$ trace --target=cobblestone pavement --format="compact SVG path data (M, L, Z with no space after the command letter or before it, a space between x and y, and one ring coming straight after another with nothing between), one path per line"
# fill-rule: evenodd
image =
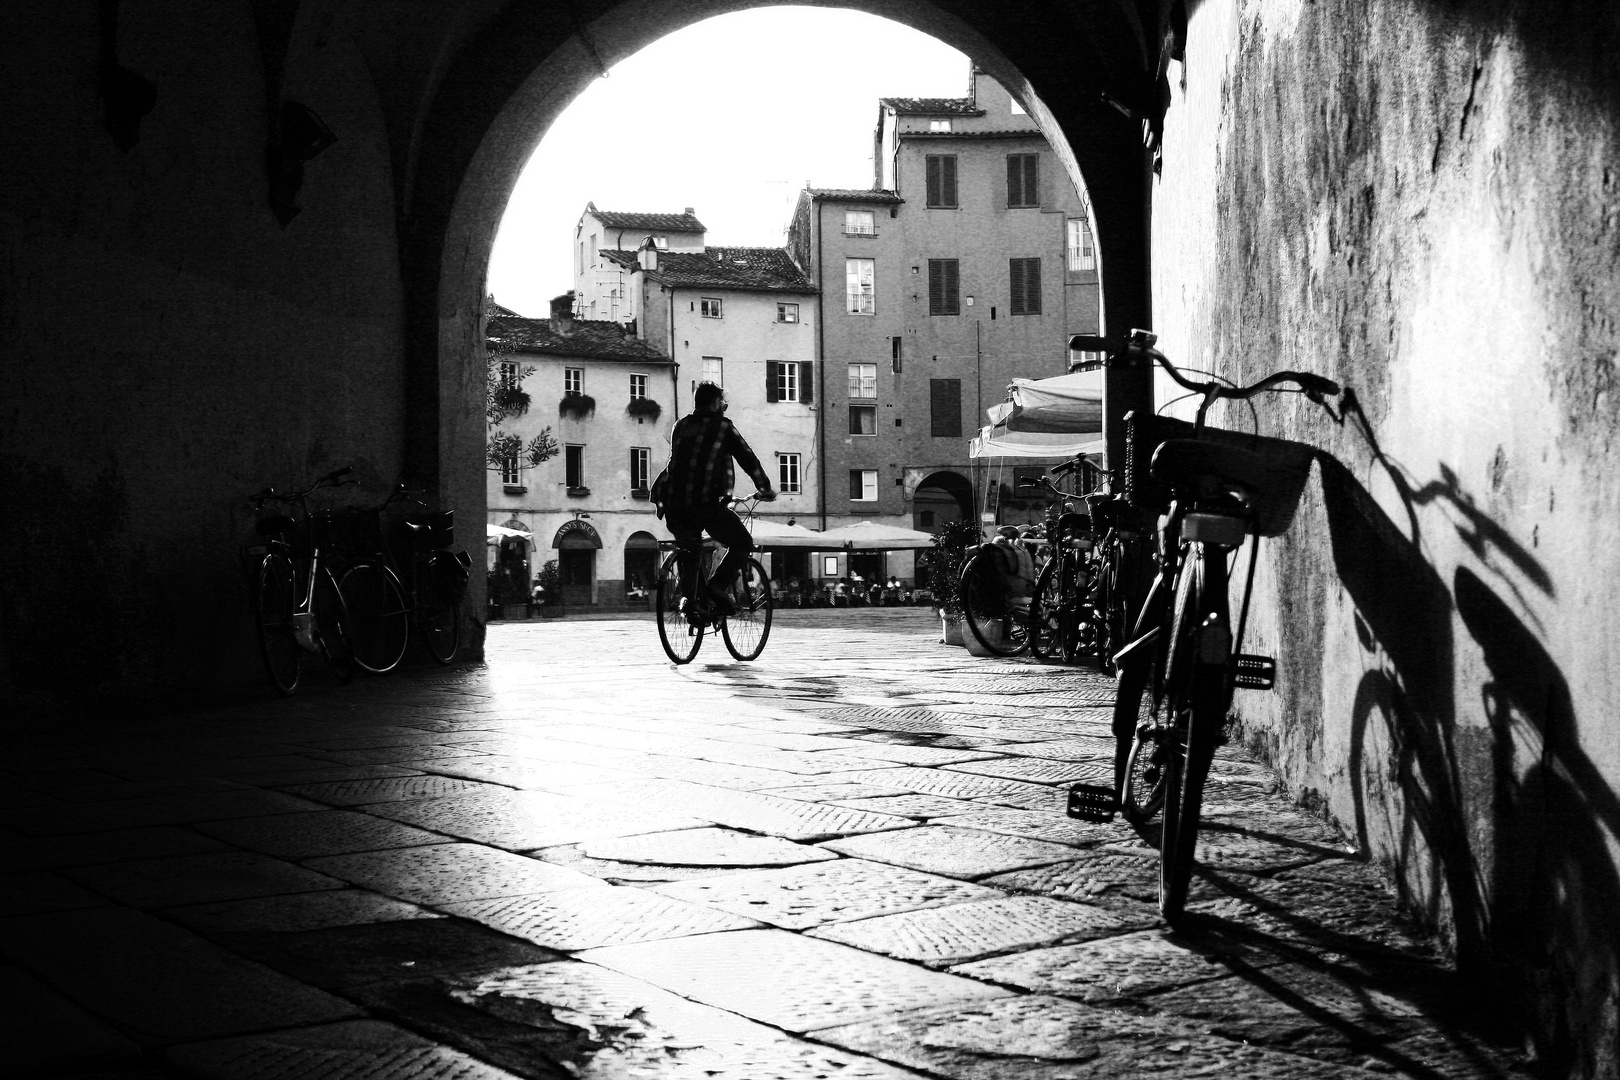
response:
M665 662L649 618L492 625L486 665L413 670L340 688L317 680L296 698L189 707L150 719L14 721L0 783L0 1075L247 1078L903 1078L1071 1080L1144 1076L1464 1078L1521 1075L1463 987L1342 838L1282 800L1265 768L1227 748L1217 762L1192 902L1200 921L1183 937L1157 923L1152 834L1065 818L1064 785L1108 772L1110 681L1093 671L974 657L943 645L927 611L783 612L760 661L735 664L716 640L684 669Z

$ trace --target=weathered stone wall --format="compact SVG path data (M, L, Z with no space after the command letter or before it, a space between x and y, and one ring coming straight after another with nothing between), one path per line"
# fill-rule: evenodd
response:
M1506 1013L1528 1016L1548 1075L1615 1075L1620 825L1620 671L1613 645L1620 628L1620 486L1614 481L1620 416L1613 387L1620 340L1620 9L1608 4L1426 3L1415 0L1209 0L1192 10L1185 67L1172 64L1163 171L1154 197L1154 326L1168 355L1246 381L1286 366L1331 375L1354 392L1342 425L1296 396L1260 403L1262 429L1323 451L1291 533L1264 544L1249 648L1281 655L1277 692L1238 695L1247 738L1277 762L1297 796L1343 823L1372 856L1388 864L1413 906L1443 930L1463 967L1504 977ZM1228 410L1227 426L1249 425L1247 410Z

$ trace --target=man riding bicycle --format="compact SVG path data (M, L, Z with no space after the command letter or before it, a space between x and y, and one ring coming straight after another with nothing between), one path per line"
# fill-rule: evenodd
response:
M736 611L730 590L753 547L749 531L725 502L734 484L733 458L755 482L760 499L771 502L777 496L759 460L732 422L724 416L728 403L722 388L709 382L696 387L693 412L677 421L672 431L670 461L651 492L677 541L698 541L705 531L728 550L712 575L706 591L717 612L726 616ZM682 581L694 582L696 569L683 559Z

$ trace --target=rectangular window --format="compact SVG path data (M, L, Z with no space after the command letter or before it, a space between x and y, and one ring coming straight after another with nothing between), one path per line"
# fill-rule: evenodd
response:
M850 501L877 502L877 470L851 470L849 474L850 484Z
M876 377L877 364L850 363L848 367L848 396L852 399L873 399L877 398Z
M632 373L630 377L630 396L632 400L643 399L647 397L647 375Z
M799 323L799 305L795 303L777 303L777 321L784 323Z
M653 236L654 247L658 250L667 250L668 246L668 240L666 236Z
M1036 207L1040 206L1038 175L1039 155L1034 153L1008 154L1007 161L1007 206L1012 208L1021 207Z
M849 434L861 436L876 436L876 407L869 405L850 405L849 410Z
M936 437L962 438L961 402L961 381L957 379L931 379L930 387L931 436Z
M778 491L783 494L801 494L801 455L797 453L776 453L778 469Z
M788 362L766 361L766 402L771 403L788 402L813 403L813 394L811 383L813 371L811 362Z
M597 234L591 233L589 239L589 245L590 265L594 267L598 264L599 256L599 250L597 240Z
M500 471L502 485L517 485L521 483L521 474L518 464L518 459L514 455L502 459Z
M958 208L957 180L957 159L955 155L925 155L926 206L930 208Z
M585 487L583 467L583 445L572 444L565 447L565 486L570 489L581 489Z
M844 229L845 235L856 235L871 236L876 235L873 211L846 211Z
M950 132L952 129L952 121L948 119L935 119L929 121L929 131L937 133L942 132Z
M722 302L720 298L705 297L700 299L700 315L705 318L722 318Z
M1016 258L1009 260L1010 282L1010 314L1015 315L1041 314L1041 258Z
M703 356L699 381L701 383L706 382L723 387L723 358L715 356Z
M848 258L846 262L846 311L851 314L868 315L875 315L875 260L867 258Z
M959 259L929 259L928 264L929 311L930 316L954 316L960 313Z
M565 367L564 372L564 394L580 394L584 393L583 384L584 369Z
M499 380L502 387L511 388L519 383L518 375L519 366L514 362L500 362L499 367Z
M631 447L630 451L629 472L630 486L633 491L643 492L648 490L650 486L650 448L642 447Z
M1069 219L1067 223L1067 262L1069 271L1095 270L1095 255L1088 223L1085 219Z

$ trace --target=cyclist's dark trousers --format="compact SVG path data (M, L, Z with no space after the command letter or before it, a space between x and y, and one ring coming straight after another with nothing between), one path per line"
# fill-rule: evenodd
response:
M740 519L728 506L715 504L689 508L670 506L666 512L666 522L674 538L681 541L700 539L705 531L728 550L724 558L713 570L710 580L730 586L742 569L752 548L750 533ZM695 585L696 567L683 564L682 579Z

